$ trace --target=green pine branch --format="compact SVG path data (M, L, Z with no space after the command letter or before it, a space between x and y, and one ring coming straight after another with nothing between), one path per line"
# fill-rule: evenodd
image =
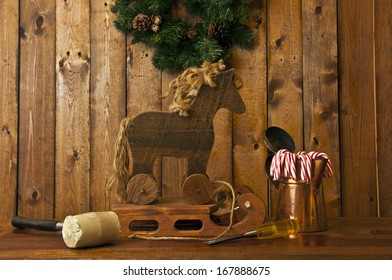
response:
M117 0L111 9L116 16L114 23L118 29L131 34L133 38L132 43L143 43L150 46L155 46L156 50L153 59L153 64L159 69L174 69L187 68L193 66L200 66L204 60L214 62L220 59L230 60L230 46L235 45L244 48L250 48L253 44L254 39L252 30L245 25L250 16L248 9L244 6L252 0L183 0L188 13L199 18L198 23L193 27L181 20L171 16L171 9L174 0ZM157 15L163 17L158 29L139 30L133 26L133 21L137 15L145 15L150 18ZM219 27L213 26L213 35L209 36L208 30L211 22L216 23ZM196 36L188 36L190 27L197 29ZM136 25L145 27L144 20L142 25Z

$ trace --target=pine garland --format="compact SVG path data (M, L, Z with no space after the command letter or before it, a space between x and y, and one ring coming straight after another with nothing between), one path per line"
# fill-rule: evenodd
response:
M142 43L146 45L155 47L155 52L152 59L154 66L159 69L185 69L191 67L198 67L205 61L215 62L222 59L228 64L230 57L230 48L235 45L244 48L252 48L254 39L253 33L245 23L249 18L249 12L245 6L252 0L183 0L187 13L198 18L197 24L191 24L172 15L172 6L179 0L117 0L112 7L112 11L116 15L115 24L118 29L130 34L133 38L132 43Z

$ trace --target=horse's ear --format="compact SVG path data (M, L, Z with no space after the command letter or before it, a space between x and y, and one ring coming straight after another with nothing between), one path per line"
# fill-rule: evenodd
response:
M229 69L225 71L220 72L222 75L225 74L229 76L232 76L234 74L234 70L236 69L232 68L230 69Z
M225 78L228 80L232 80L233 78L234 72L234 68L231 68L231 69L224 71L221 72L216 76L218 79Z

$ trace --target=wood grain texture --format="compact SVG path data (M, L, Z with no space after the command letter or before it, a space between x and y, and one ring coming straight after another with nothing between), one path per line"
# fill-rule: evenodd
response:
M233 64L239 77L243 83L243 87L239 91L245 103L246 107L245 113L241 115L233 114L233 173L235 186L248 185L267 205L268 201L268 188L267 179L264 169L264 165L266 157L266 150L262 136L266 128L267 122L266 108L267 110L266 97L267 90L266 81L266 64L267 60L266 55L266 6L264 1L253 1L250 6L251 12L251 16L248 25L253 31L255 38L254 47L250 50L234 49L232 55Z
M321 0L317 1L302 1L303 29L303 85L304 107L304 146L306 151L318 151L326 153L329 157L333 165L334 177L330 179L325 178L323 181L327 212L330 217L341 216L340 185L339 131L338 72L337 31L336 20L337 16L336 5L336 0Z
M134 117L143 112L154 110L161 110L161 96L162 92L161 77L161 72L153 66L151 59L154 49L150 47L147 47L139 43L137 44L130 44L131 38L128 36L127 55L127 116ZM153 174L158 186L161 186L161 168L160 161L156 160ZM132 174L132 160L130 160L130 174ZM132 154L130 154L130 158L132 158Z
M302 38L302 1L297 0L288 2L283 0L268 1L268 103L268 126L279 126L288 132L294 140L296 145L296 150L303 150L303 91L302 87L303 81L302 59L303 55Z
M90 195L90 31L90 2L82 1L56 0L56 7L56 123L56 188L55 201L56 205L55 218L62 220L66 215L87 212L89 208Z
M213 121L214 139L214 144L212 148L209 160L207 166L207 174L211 181L224 181L230 184L233 184L233 176L234 178L233 169L233 113L226 109L220 109L216 114Z
M303 61L302 32L302 1L297 0L288 2L284 0L268 1L268 8L267 12L268 22L268 95L268 127L273 126L277 126L283 129L289 133L295 142L296 151L300 151L304 149L303 131ZM272 187L270 190L270 214L274 212L276 197L276 190Z
M289 260L322 260L326 259L333 260L341 260L345 259L352 260L392 260L392 218L368 218L358 219L340 218L329 221L329 230L322 232L299 234L292 238L281 238L266 240L248 238L220 244L212 247L205 244L204 241L176 240L157 241L136 239L122 238L117 244L81 250L70 250L64 243L60 233L52 232L38 232L0 227L0 259L37 259L41 260L50 259L101 259L116 260L120 259L127 260L133 259L142 260L178 260L182 259L187 260L199 259L206 260L270 260L274 259Z
M116 195L107 192L105 188L106 183L112 172L112 166L114 154L114 146L121 121L126 115L126 35L118 30L113 23L114 17L110 7L113 1L101 0L91 2L91 95L91 188L90 211L101 211L110 209L111 197Z
M20 108L19 123L19 170L18 179L19 183L18 192L19 196L18 209L18 215L37 218L52 219L54 210L54 174L55 126L55 1L29 0L20 1L20 64L19 68L21 73L20 80L19 104Z
M150 175L146 174L138 174L132 177L129 181L126 188L128 200L125 202L135 204L149 204L155 200L158 196L159 192L157 185L154 178Z
M391 119L392 97L391 93L392 85L392 47L392 2L387 0L374 0L375 14L375 67L376 97L377 113L376 117L377 125L377 158L379 198L379 210L381 216L392 217L392 179L390 175L392 168L392 124Z
M162 184L161 185L162 197L181 197L183 193L182 188L185 180L187 176L187 160L183 158L179 158L167 157L166 156L161 158L161 173L162 177L161 180ZM182 1L177 0L173 1L172 8L172 12L173 16L179 17L184 20L191 22L197 21L196 19L188 14L184 6ZM181 75L181 70L166 70L162 72L162 94L165 94L169 90L169 86L170 82L176 78L180 73ZM172 96L171 96L162 100L162 111L167 111L172 101Z
M6 225L10 224L11 219L16 213L16 195L17 191L18 139L18 41L19 1L1 1L0 6L0 52L1 56L0 65L0 126L1 130L0 135L0 225Z
M373 42L374 28L373 24L374 10L373 1L362 0L360 1L349 0L345 1L338 1L339 50L340 78L340 128L341 150L341 173L346 175L342 177L342 215L359 217L376 216L377 212L376 148L375 144L375 121L374 46Z
M162 197L181 197L183 193L182 189L183 183L187 176L187 160L184 158L176 158L165 156L161 158L161 193ZM162 71L162 95L166 94L169 89L170 83L182 72L178 71ZM169 96L162 100L162 111L169 111L169 107L173 99L173 96ZM176 12L179 8L177 7Z

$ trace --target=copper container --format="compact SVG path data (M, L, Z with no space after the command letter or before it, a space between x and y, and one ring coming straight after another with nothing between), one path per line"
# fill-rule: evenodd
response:
M279 181L278 187L276 220L295 219L299 222L299 232L311 232L327 230L327 219L324 195L322 184L322 179L327 161L323 159L317 159L313 161L312 176L310 183L299 180L295 180L288 178Z

